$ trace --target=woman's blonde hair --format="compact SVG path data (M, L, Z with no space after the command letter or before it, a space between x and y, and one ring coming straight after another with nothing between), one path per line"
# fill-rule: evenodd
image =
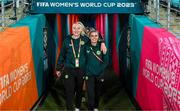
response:
M75 24L79 24L81 26L82 32L81 30L81 35L84 36L85 34L84 29L85 31L85 27L82 22L78 21L74 23L73 22L73 26Z

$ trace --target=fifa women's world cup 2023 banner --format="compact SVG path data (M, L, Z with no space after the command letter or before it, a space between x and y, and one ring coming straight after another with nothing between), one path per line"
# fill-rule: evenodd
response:
M38 98L38 94L36 85L36 81L34 69L34 65L32 53L32 50L30 42L30 38L29 29L26 27L21 27L17 28L9 28L2 32L0 32L0 84L0 110L27 110L31 109L34 104L37 100Z
M142 9L141 5L140 0L32 0L31 12L34 13L142 13Z
M136 95L136 98L141 108L145 110L173 110L177 111L180 110L180 47L180 40L178 39L172 34L165 29L161 28L144 27L144 35L142 43L142 49L140 61L140 65L138 79L138 83Z

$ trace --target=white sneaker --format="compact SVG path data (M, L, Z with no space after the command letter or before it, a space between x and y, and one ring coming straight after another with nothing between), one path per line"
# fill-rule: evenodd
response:
M75 111L80 111L80 109L79 108L75 108Z
M94 111L98 111L98 109L96 108L94 108Z

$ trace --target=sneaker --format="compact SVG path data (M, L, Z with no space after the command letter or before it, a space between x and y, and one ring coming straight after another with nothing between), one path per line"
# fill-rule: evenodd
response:
M79 108L75 108L75 111L80 111L80 109Z
M94 111L98 111L98 108L94 108Z

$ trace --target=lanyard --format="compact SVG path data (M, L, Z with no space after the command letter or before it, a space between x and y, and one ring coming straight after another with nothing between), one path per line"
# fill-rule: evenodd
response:
M103 63L102 59L97 56L93 50L93 48L91 46L90 49L91 49L93 54L97 59Z
M78 51L78 56L76 58L76 54L73 41L71 38L72 49L73 53L75 59L80 57L80 53L81 45L81 39L80 39Z

